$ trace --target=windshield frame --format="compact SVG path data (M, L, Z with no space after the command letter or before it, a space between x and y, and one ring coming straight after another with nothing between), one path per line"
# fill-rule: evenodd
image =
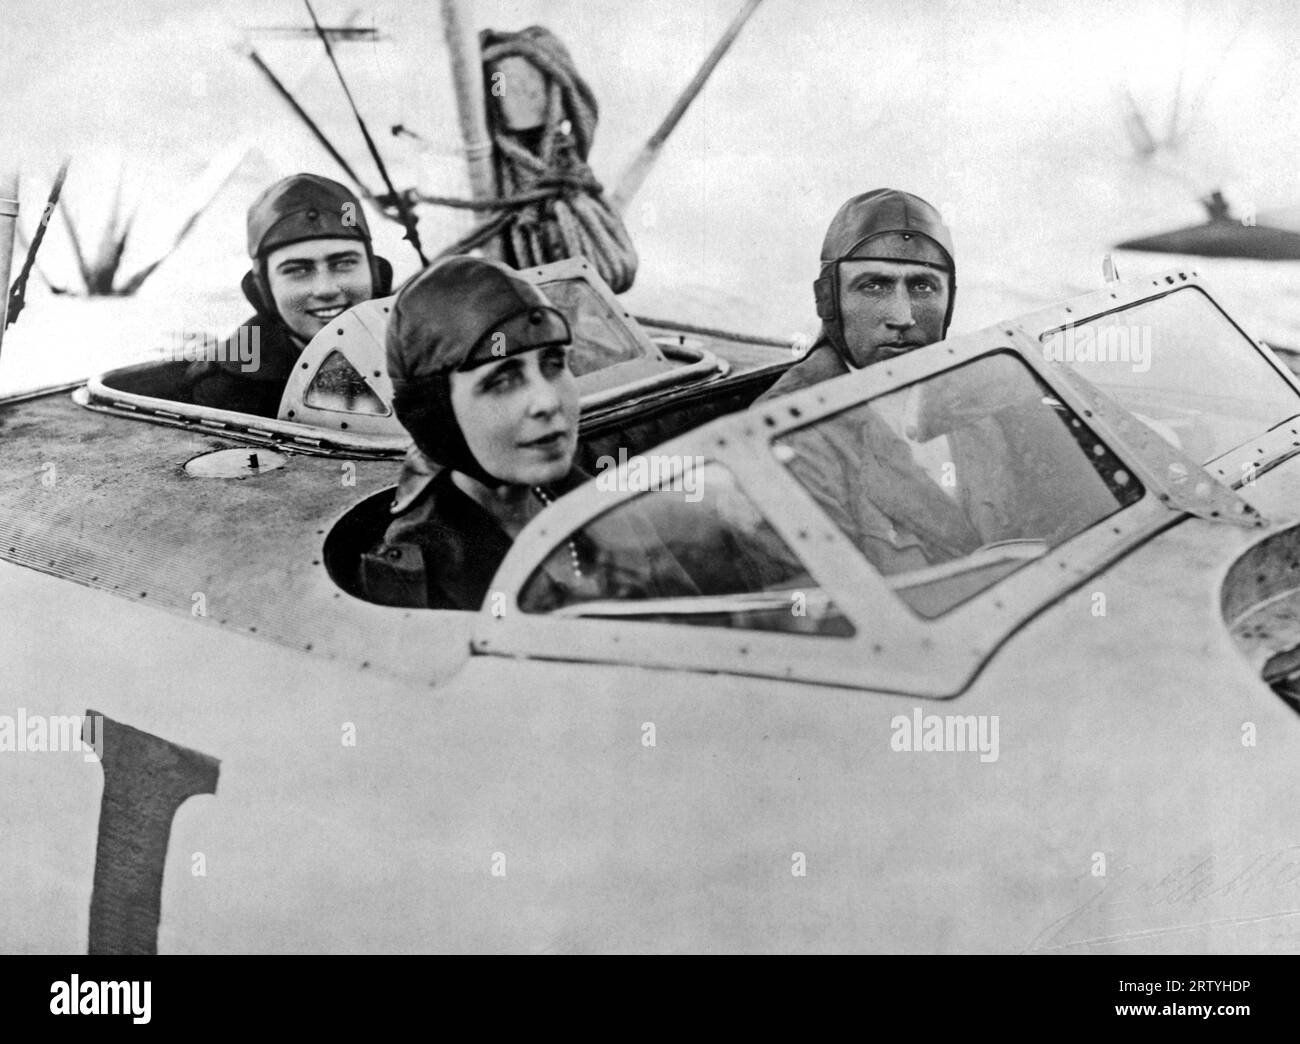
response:
M393 391L384 353L387 316L396 295L362 301L333 320L302 348L280 397L280 416L270 417L152 396L115 387L113 381L175 360L158 358L115 367L72 384L74 401L84 408L121 417L192 430L278 450L351 459L401 458L412 440L392 410ZM585 259L576 257L518 272L519 276L540 286L550 282L578 281L589 287L640 353L636 359L623 360L577 377L583 433L613 413L690 389L709 387L731 374L727 361L705 347L659 345L636 321ZM383 406L385 413L345 412L308 405L304 395L334 351L339 350Z
M1200 464L1216 477L1233 488L1240 488L1246 480L1246 465L1253 465L1250 474L1257 477L1300 452L1300 399L1300 380L1266 344L1251 335L1218 300L1204 283L1194 268L1175 268L1152 274L1133 281L1119 283L1022 316L1017 320L1041 344L1044 337L1070 326L1078 326L1141 304L1155 301L1187 288L1197 289L1231 326L1264 360L1297 395L1296 413L1270 428Z
M472 646L474 653L578 662L601 662L768 677L862 690L944 698L962 693L1005 640L1038 613L1111 562L1191 512L1225 521L1264 525L1249 505L1077 375L1045 357L1036 339L1014 322L925 347L869 368L807 388L697 429L656 449L667 457L702 457L729 469L740 489L804 563L814 581L854 626L855 637L800 635L525 613L517 601L524 584L562 538L641 493L598 490L592 481L560 500L521 533L497 574L491 595L480 616ZM982 357L1009 350L1081 418L1144 483L1145 496L1038 557L941 616L925 620L913 613L777 458L773 443L787 433ZM1173 465L1180 477L1175 486L1163 481L1161 475Z

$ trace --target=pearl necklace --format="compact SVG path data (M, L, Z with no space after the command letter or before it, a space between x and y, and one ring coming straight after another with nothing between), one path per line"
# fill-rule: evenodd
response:
M571 567L575 576L579 579L584 578L575 542L571 537L567 542L570 558ZM540 486L534 486L531 490L544 507L549 507L554 501L554 497Z

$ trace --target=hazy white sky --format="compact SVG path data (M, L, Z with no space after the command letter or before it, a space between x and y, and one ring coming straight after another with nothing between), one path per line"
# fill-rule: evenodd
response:
M766 0L673 138L627 217L644 262L633 302L662 313L677 308L771 333L808 326L818 245L829 217L844 197L882 184L911 189L941 206L953 221L961 280L956 325L965 329L1096 284L1102 252L1118 239L1199 221L1198 195L1216 186L1261 211L1300 204L1299 15L1290 3L1235 4L1211 2L1064 3ZM132 3L5 0L6 38L0 105L4 155L20 157L36 210L59 154L75 156L67 196L91 225L120 175L141 203L141 228L163 227L193 178L238 141L254 144L257 154L156 285L170 294L239 276L243 207L259 181L300 168L336 173L231 43L250 27L307 22L303 6L294 1L158 0ZM592 167L610 187L740 5L738 0L586 0L478 1L476 23L506 30L544 23L565 41L602 104ZM420 155L385 134L399 120L453 149L456 131L435 4L319 0L316 11L331 22L355 8L390 39L344 48L343 62L359 101L402 177L455 186L461 171L454 155ZM251 37L361 169L372 169L315 44ZM1136 159L1125 126L1127 88L1156 137L1164 137L1177 111L1181 139L1149 161ZM424 221L426 241L447 242L458 228L454 216L434 213ZM1248 268L1223 275L1248 287L1279 278ZM386 247L401 269L411 263L394 233ZM1159 257L1130 261L1154 270L1167 266Z

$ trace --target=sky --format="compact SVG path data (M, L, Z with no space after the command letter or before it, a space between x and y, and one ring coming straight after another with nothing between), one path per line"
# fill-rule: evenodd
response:
M1221 187L1239 211L1300 213L1300 10L1284 2L977 3L876 0L765 0L667 145L625 217L642 262L629 302L640 312L779 336L815 328L811 288L825 224L846 197L882 185L910 190L939 205L953 229L959 270L954 331L973 329L1102 285L1102 257L1118 241L1201 221L1200 195ZM118 188L136 218L126 269L161 253L192 200L224 171L231 177L192 235L132 302L87 309L34 288L25 358L46 330L123 328L138 338L179 323L223 328L244 317L236 283L244 268L243 211L264 184L299 169L339 173L238 50L254 45L370 182L380 182L317 43L267 34L264 26L309 24L299 2L6 0L6 53L0 70L0 155L22 167L24 226L31 231L60 156L73 157L65 198L85 237L95 241ZM740 6L739 0L480 1L467 5L475 24L504 30L543 23L564 41L601 104L591 167L611 189ZM322 21L374 26L384 39L341 47L342 68L399 182L449 194L467 191L437 4L315 0ZM1300 347L1300 265L1199 260L1193 264L1260 337ZM41 255L51 279L75 284L65 230L56 219ZM429 209L420 223L426 244L442 245L465 231L464 215ZM403 275L416 264L397 227L385 224L381 246ZM1182 259L1118 253L1121 276L1164 270ZM1136 109L1161 146L1149 157L1138 156L1126 127ZM422 149L387 133L399 121L427 139Z

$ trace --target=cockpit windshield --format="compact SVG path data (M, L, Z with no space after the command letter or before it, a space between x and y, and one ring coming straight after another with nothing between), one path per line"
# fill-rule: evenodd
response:
M842 637L853 636L853 627L805 571L799 559L742 491L726 467L698 458L674 459L653 455L635 458L641 468L629 471L626 477L646 490L570 536L534 571L521 592L519 604L523 612L611 618Z
M590 283L577 277L540 282L540 287L555 307L563 313L569 322L573 340L569 366L579 376L619 363L639 359L646 353L633 335L628 319L615 314L613 306L599 295Z
M773 454L906 605L923 619L937 618L1078 534L1144 497L1145 488L1107 444L1012 351L992 353L774 438ZM518 605L525 613L609 617L840 637L851 636L855 630L722 465L705 459L651 454L615 482L639 483L647 492L621 503L562 540L555 534L553 549L522 586Z
M1013 353L999 352L941 373L778 438L772 445L776 456L909 607L926 619L942 615L1032 560L1143 497L1143 487L1108 446Z
M1040 337L1045 357L1068 365L1109 395L1165 439L1201 463L1207 463L1300 413L1300 396L1208 296L1197 287L1189 286L1071 326L1050 330Z

